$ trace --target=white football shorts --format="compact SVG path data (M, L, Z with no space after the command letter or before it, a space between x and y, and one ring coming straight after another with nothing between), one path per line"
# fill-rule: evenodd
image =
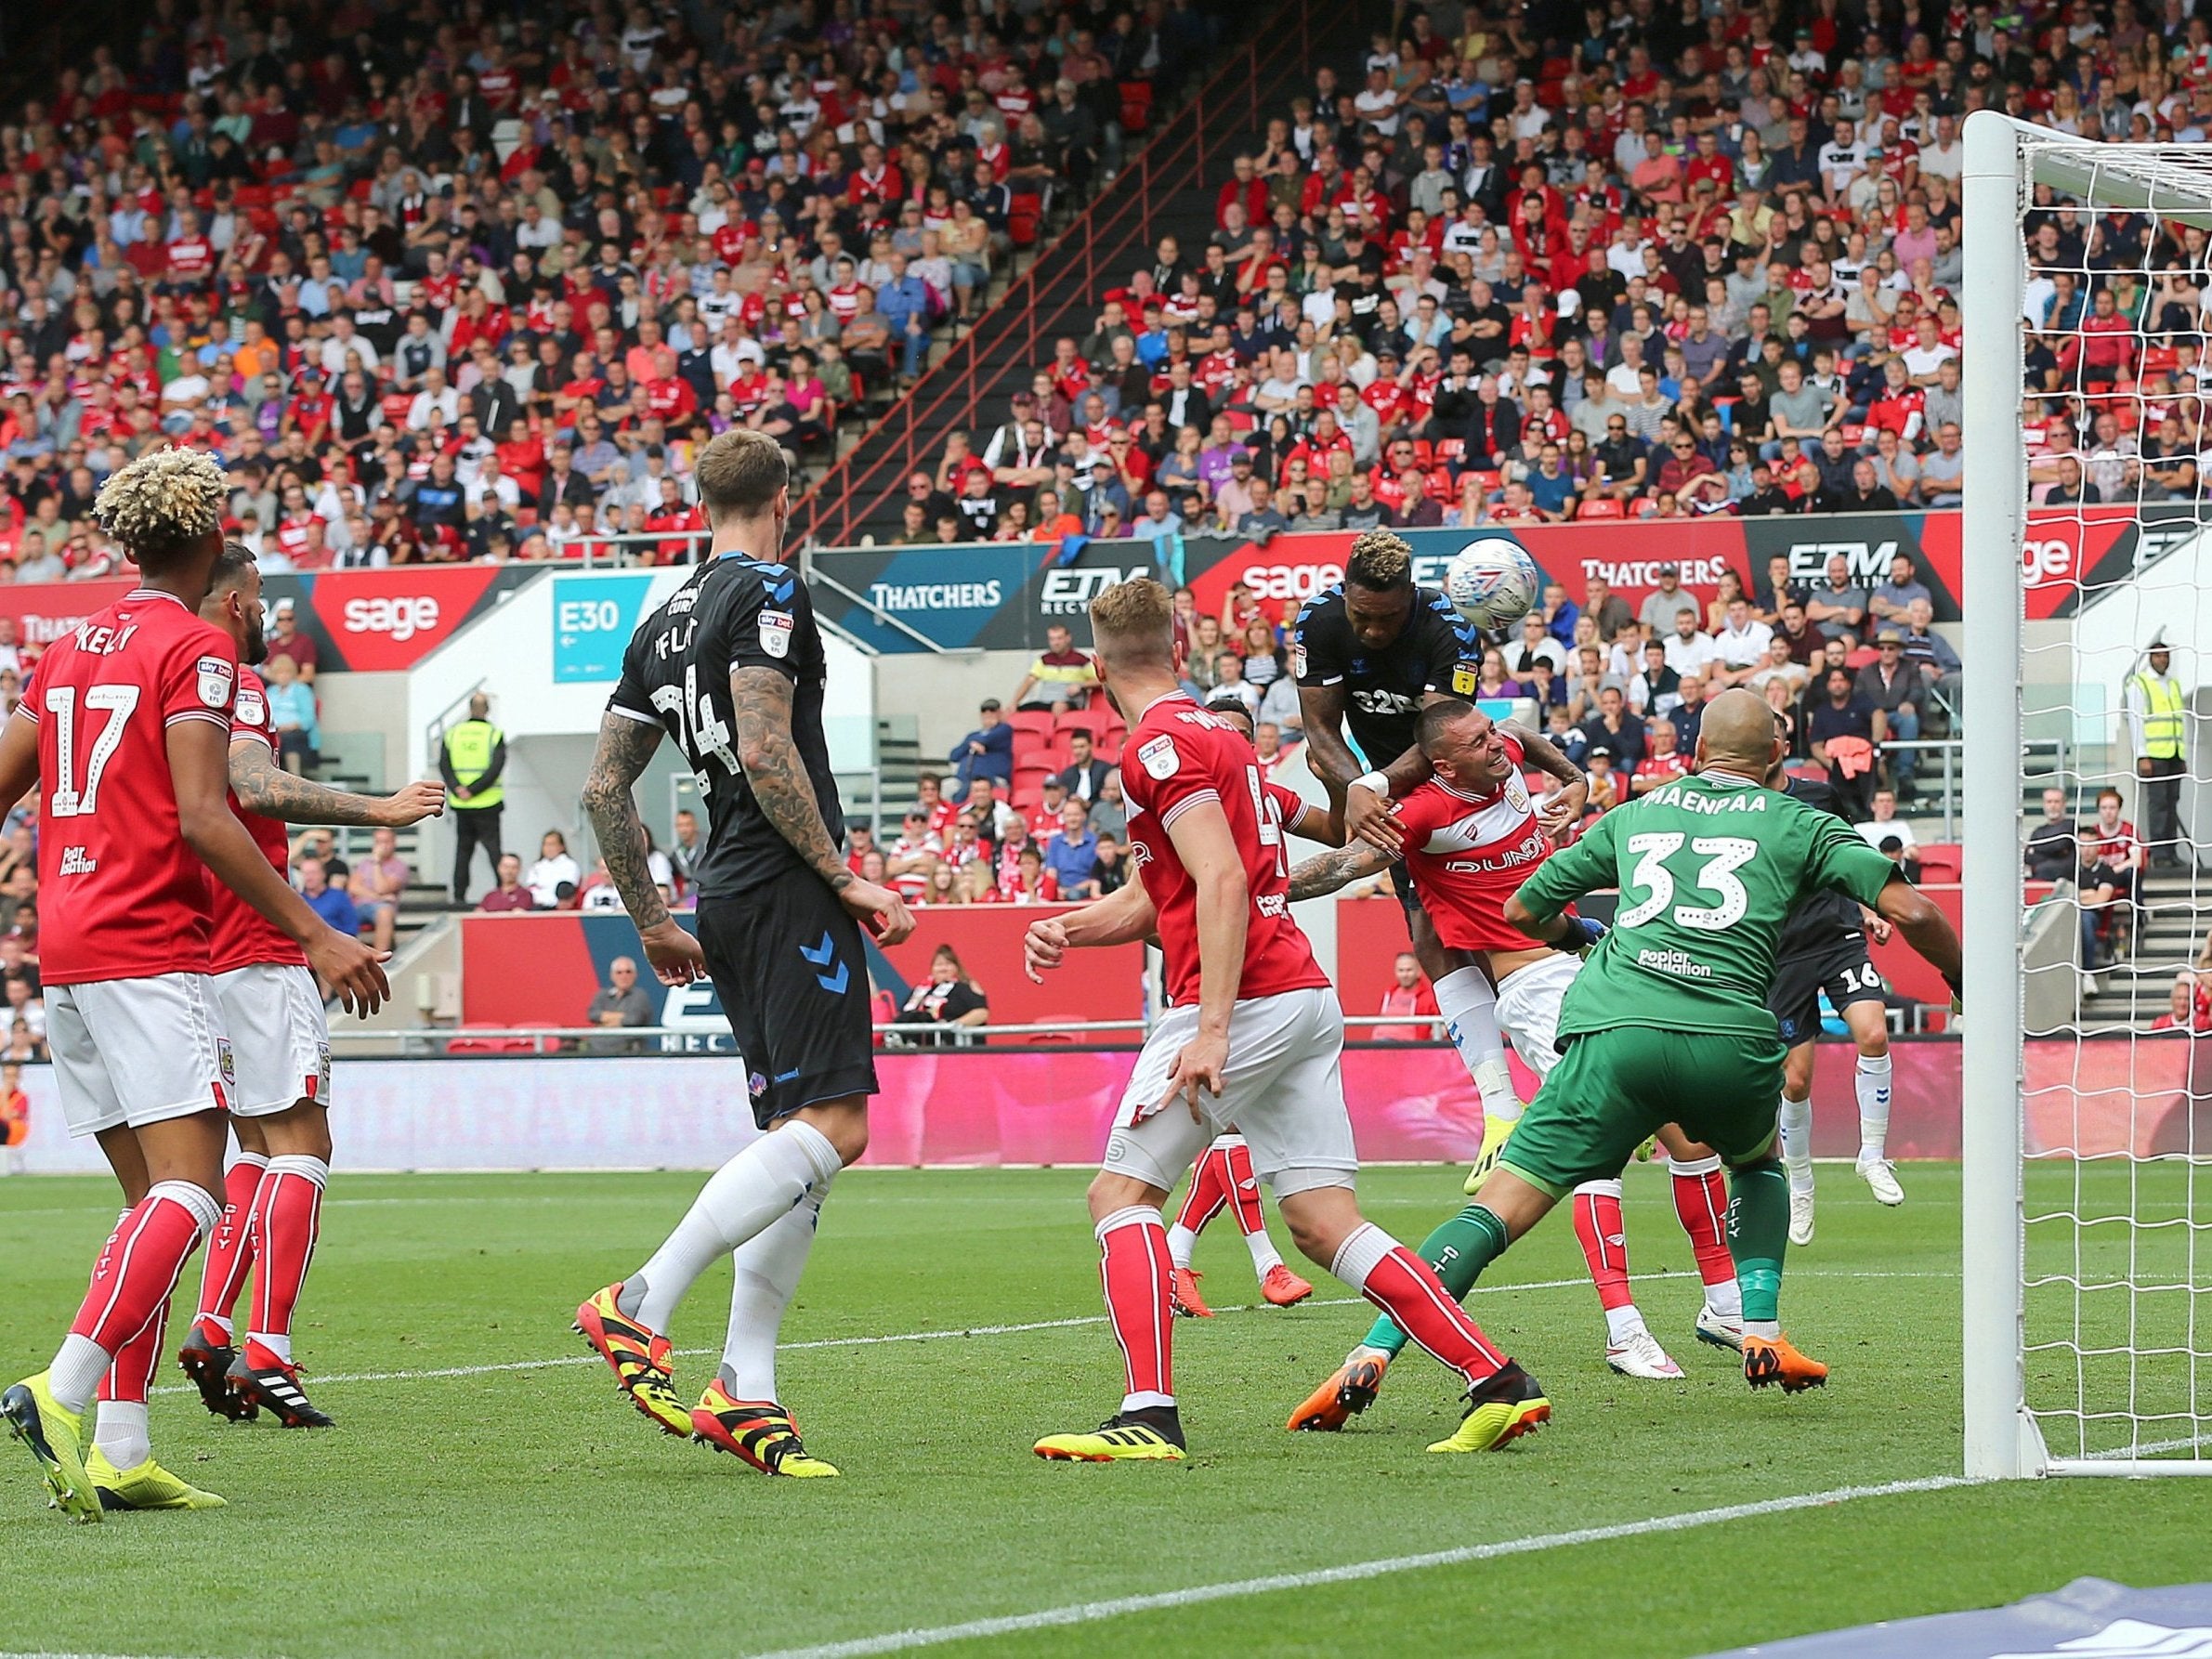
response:
M1558 1063L1557 1032L1563 998L1580 968L1580 957L1563 952L1552 954L1511 974L1497 992L1496 1016L1500 1028L1511 1040L1517 1055L1541 1080Z
M1255 1174L1280 1196L1317 1187L1354 1185L1357 1161L1342 1084L1342 1016L1333 988L1314 987L1239 1001L1234 1007L1222 1096L1200 1093L1200 1122L1181 1099L1158 1109L1177 1054L1197 1032L1199 1012L1196 1005L1171 1008L1156 1025L1144 1045L1115 1117L1103 1168L1163 1189L1171 1189L1204 1146L1232 1127L1248 1141Z
M234 1062L215 983L204 973L177 973L50 986L46 990L48 1042L69 1132L79 1139L124 1125L134 1128L228 1106L235 1094Z
M215 982L236 1062L237 1082L229 1108L236 1117L259 1117L282 1112L303 1099L329 1104L331 1056L325 1011L314 976L308 968L295 964L249 964L216 976Z

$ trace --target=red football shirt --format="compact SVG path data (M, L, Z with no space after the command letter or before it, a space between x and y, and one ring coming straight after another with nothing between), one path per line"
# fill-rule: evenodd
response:
M1536 806L1520 775L1521 747L1509 738L1504 744L1515 768L1499 788L1486 794L1471 794L1433 777L1398 803L1408 870L1442 942L1457 949L1518 951L1533 948L1536 942L1503 920L1503 903L1555 849L1538 819Z
M1249 888L1248 935L1238 999L1253 999L1329 985L1288 908L1288 864L1278 804L1267 797L1252 747L1232 725L1203 711L1186 695L1174 692L1145 709L1125 746L1123 772L1132 860L1158 913L1169 1000L1177 1006L1198 1002L1200 989L1196 882L1185 867L1169 833L1177 817L1193 806L1211 801L1223 808L1244 863Z
M232 717L238 667L232 641L167 594L138 588L52 642L39 662L34 693L18 711L38 725L40 763L39 893L42 903L42 979L59 986L208 971L211 928L205 895L206 871L182 838L166 749L166 727L185 720L206 720L229 730Z
M210 972L217 974L253 964L307 965L302 948L217 879L206 871L207 906L213 924ZM268 744L273 754L277 746L277 730L268 707L264 683L253 668L242 666L230 726L231 741L252 740ZM246 811L232 792L229 805L280 876L289 879L289 842L285 821Z

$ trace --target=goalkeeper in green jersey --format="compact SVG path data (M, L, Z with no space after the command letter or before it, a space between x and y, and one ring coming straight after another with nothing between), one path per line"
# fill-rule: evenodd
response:
M1506 920L1539 940L1566 935L1565 908L1590 891L1618 887L1617 916L1564 995L1557 1033L1561 1055L1472 1204L1429 1236L1420 1251L1455 1295L1465 1297L1485 1268L1579 1182L1616 1177L1646 1139L1669 1121L1718 1150L1732 1170L1728 1236L1743 1297L1745 1379L1754 1388L1778 1382L1788 1392L1822 1384L1826 1368L1797 1352L1779 1331L1778 1300L1789 1219L1787 1182L1774 1147L1785 1051L1766 999L1783 922L1800 898L1818 890L1842 892L1883 916L1957 990L1960 945L1946 918L1842 820L1763 786L1784 746L1764 700L1744 689L1727 691L1706 707L1694 773L1603 816L1576 844L1550 857L1505 905ZM1347 1411L1360 1409L1356 1350L1344 1370Z

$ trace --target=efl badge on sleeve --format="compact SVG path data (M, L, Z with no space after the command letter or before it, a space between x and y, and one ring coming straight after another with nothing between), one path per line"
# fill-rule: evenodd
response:
M1179 758L1171 738L1164 734L1148 740L1137 748L1138 758L1146 775L1157 780L1164 780L1174 776L1179 769Z
M794 620L791 613L765 609L758 613L758 636L761 648L766 655L780 660L788 657L794 628Z
M221 711L229 709L232 703L235 677L234 666L222 657L203 656L197 660L197 695L204 706L212 710Z

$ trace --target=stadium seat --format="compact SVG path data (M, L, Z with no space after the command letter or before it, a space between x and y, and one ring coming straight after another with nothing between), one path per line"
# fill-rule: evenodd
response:
M1020 732L1030 731L1048 737L1055 726L1054 715L1051 710L1015 710L1006 715L1007 723L1016 729L1018 744Z
M1922 885L1957 884L1962 879L1962 849L1956 845L1931 844L1920 847L1918 856Z
M1153 87L1149 82L1139 80L1119 82L1121 124L1127 134L1142 133L1148 126L1153 98Z
M1626 517L1625 503L1611 496L1584 499L1575 514L1577 523L1610 519L1622 519Z
M1062 734L1080 729L1090 733L1094 740L1114 723L1109 712L1101 707L1060 712L1054 719L1055 739Z

